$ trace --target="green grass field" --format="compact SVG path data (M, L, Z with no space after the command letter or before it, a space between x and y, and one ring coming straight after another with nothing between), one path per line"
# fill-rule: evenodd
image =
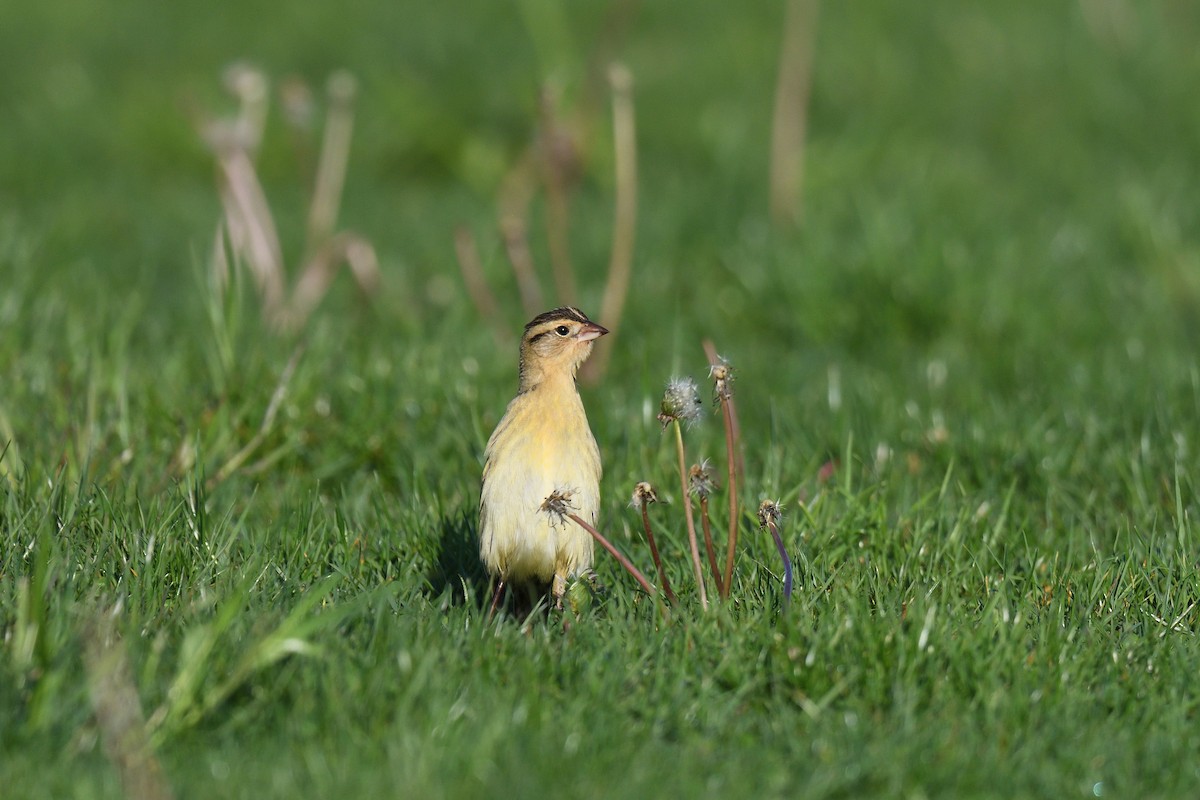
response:
M800 229L771 225L766 176L783 4L473 2L464 6L362 2L288 9L258 2L183 7L62 0L6 10L0 29L0 763L3 797L129 797L93 706L98 676L124 676L124 710L134 689L148 721L135 719L177 797L1191 797L1199 794L1200 532L1193 528L1200 477L1200 181L1200 9L1182 1L823 3L818 24ZM653 567L629 493L647 479L665 496L651 511L681 600L666 622L611 559L597 555L605 593L565 632L559 615L486 620L487 587L474 545L482 446L516 388L516 349L499 345L467 296L454 255L455 227L473 230L508 328L525 322L495 222L500 181L535 133L539 84L559 80L565 109L585 108L587 64L619 57L634 73L640 174L634 283L605 377L582 391L604 459L602 529L649 575ZM360 81L341 222L375 245L383 284L365 303L344 273L299 333L278 335L263 322L249 276L221 295L207 272L220 207L212 161L192 124L198 112L231 113L220 72L238 58L318 86L343 66ZM667 379L691 373L707 388L704 337L733 362L745 457L743 536L731 602L700 611L687 557L673 442L654 418ZM584 310L598 315L613 219L613 157L607 96L601 94L572 206L571 247ZM313 156L298 149L275 105L258 164L292 268L302 252ZM796 565L796 594L784 612L780 560L752 513L766 497L784 500L783 535ZM725 463L721 418L715 411L686 435L690 458ZM542 200L534 201L530 245L550 286ZM222 470L257 435L279 386L282 400L257 449L236 469ZM727 499L713 500L721 540Z

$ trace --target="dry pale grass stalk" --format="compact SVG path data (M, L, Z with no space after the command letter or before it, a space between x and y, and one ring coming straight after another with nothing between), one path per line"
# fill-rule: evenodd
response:
M481 316L491 324L494 338L499 346L503 347L510 342L510 335L499 311L498 304L486 280L474 236L468 228L461 226L455 232L455 249L461 273L471 299Z
M546 193L546 231L553 275L559 300L563 304L573 306L577 304L577 291L570 253L569 235L570 219L570 192L579 168L579 158L574 138L560 119L556 93L549 85L542 90L539 104L541 128L539 153Z
M224 71L222 78L226 88L239 102L239 112L232 124L231 134L235 137L241 147L253 157L257 152L261 144L269 108L269 83L264 73L248 63L239 61L232 64Z
M684 507L693 569L703 610L708 608L707 596L694 522L689 489L685 450L682 435L682 424L692 424L702 417L702 404L698 395L695 382L689 377L670 379L664 393L658 418L665 428L673 424L675 435L681 490L681 497Z
M1103 46L1116 50L1126 50L1137 43L1139 32L1137 16L1132 5L1126 0L1079 0L1081 15L1086 26L1093 37Z
M280 313L278 321L285 328L292 330L300 328L330 289L339 265L345 264L352 274L358 287L365 297L370 297L378 287L381 281L379 262L373 247L360 235L348 232L340 232L330 237L309 257L296 284L289 307Z
M218 225L211 264L216 289L223 291L228 283L230 266L224 245L226 235L236 263L245 265L253 274L265 320L279 330L294 330L303 325L331 284L337 269L346 263L362 291L369 296L381 279L378 261L371 245L359 235L335 232L352 134L354 82L344 71L330 78L328 116L308 222L308 252L295 291L289 299L282 250L274 218L254 165L254 155L260 142L267 109L267 81L261 72L240 65L227 75L226 82L240 101L239 116L230 122L203 122L201 133L216 157L224 223Z
M126 796L132 800L168 800L173 794L149 740L146 721L125 648L115 629L114 611L97 611L83 629L83 656L92 708L100 731L106 756L117 770Z
M266 198L249 153L233 142L226 141L215 145L220 177L220 193L224 213L225 225L233 251L250 270L261 298L264 316L270 319L276 318L283 306L285 296L282 251L277 231ZM214 265L214 273L221 277L220 268ZM218 282L218 288L224 288L224 282Z
M676 419L674 423L678 463L681 480L681 491L692 559L694 575L696 580L702 608L707 611L708 606L707 595L701 563L690 495L688 488L686 461L680 421Z
M622 64L613 64L609 71L609 80L612 91L615 177L614 223L608 276L602 302L600 319L614 332L618 329L629 289L635 241L637 209L637 158L636 131L631 72ZM604 347L584 366L584 377L589 380L598 379L606 370L612 347Z
M770 212L775 224L798 224L802 222L802 194L808 111L812 80L812 69L819 0L788 0L785 18L782 48L779 64L772 127L770 177Z
M334 232L342 195L353 130L353 103L357 89L356 82L352 75L343 70L334 73L327 83L328 110L314 190L308 218L309 248L316 249L322 248Z
M499 224L507 255L515 277L522 305L526 315L532 317L544 309L542 292L528 242L529 210L535 190L535 169L533 148L528 148L519 160L507 173L502 183L498 198Z

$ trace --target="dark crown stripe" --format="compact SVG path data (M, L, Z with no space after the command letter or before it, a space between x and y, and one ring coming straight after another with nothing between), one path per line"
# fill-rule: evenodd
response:
M567 320L585 323L589 323L592 321L577 308L564 306L543 313L538 315L525 326L526 332L538 326L549 322Z

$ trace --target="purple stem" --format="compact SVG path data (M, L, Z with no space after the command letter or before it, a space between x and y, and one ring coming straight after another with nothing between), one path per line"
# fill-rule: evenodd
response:
M768 526L770 530L784 565L784 610L788 607L792 593L793 585L793 570L791 560L786 550L780 535L774 522L768 522Z

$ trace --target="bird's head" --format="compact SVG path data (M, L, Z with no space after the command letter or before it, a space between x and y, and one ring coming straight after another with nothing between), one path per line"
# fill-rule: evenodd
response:
M560 374L574 377L579 367L590 354L594 340L608 333L607 329L593 322L578 309L571 307L560 307L538 315L525 326L520 349L520 375L522 391L531 388L547 377Z

